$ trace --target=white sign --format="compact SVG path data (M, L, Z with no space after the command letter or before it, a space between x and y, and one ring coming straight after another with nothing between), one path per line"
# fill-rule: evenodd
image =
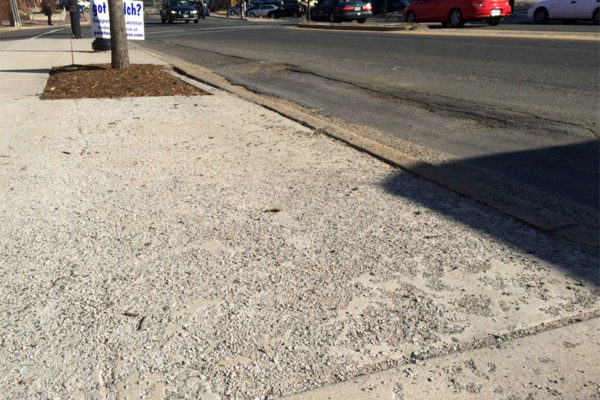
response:
M126 32L128 40L145 40L144 29L143 1L123 0L123 9L125 18ZM96 38L110 38L110 24L107 0L92 0L90 8L92 36Z

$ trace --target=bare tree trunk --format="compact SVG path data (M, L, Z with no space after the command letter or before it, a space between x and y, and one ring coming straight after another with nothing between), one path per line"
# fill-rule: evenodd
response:
M128 51L128 45L127 41L125 20L122 0L108 0L110 24L111 46L111 66L115 69L122 69L130 67L130 63Z

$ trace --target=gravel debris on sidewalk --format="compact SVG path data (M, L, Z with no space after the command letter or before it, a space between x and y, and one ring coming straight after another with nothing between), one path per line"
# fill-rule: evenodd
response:
M212 398L275 398L442 353L496 334L598 309L598 290L586 277L592 275L597 259L429 182L410 175L260 107L211 89L212 96L41 101L31 96L2 105L0 119L6 122L0 143L0 274L3 284L0 290L0 390L6 398L119 398L123 397ZM511 234L522 247L516 248L499 238ZM394 190L384 184L396 175Z

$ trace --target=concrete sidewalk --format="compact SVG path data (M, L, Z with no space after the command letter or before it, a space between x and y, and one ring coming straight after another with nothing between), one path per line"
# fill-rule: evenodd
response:
M209 96L39 101L50 66L110 62L110 54L91 53L91 40L41 39L0 41L0 164L0 274L3 284L0 289L0 391L4 398L274 398L296 395L302 398L424 398L512 398L561 396L565 398L589 398L600 394L598 315L600 311L597 258L544 235L512 219L384 163L267 110L218 89L203 86ZM162 63L134 46L130 54L133 63Z

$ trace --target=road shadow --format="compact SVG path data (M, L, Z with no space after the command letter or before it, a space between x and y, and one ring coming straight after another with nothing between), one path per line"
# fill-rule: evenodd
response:
M577 224L588 224L584 230L574 230L576 235L581 232L586 242L599 244L598 217L600 189L599 164L599 142L595 140L579 144L491 155L447 163L437 167L426 164L410 168L418 174L434 168L455 174L465 173L472 166L490 174L483 187L489 187L491 192L498 189L498 178L525 185L520 186L505 185L501 190L513 190L510 194L512 199L524 199L537 207L574 216L580 209L582 215ZM597 247L584 249L563 239L553 238L514 219L507 219L500 214L481 207L475 201L464 207L465 198L434 185L418 190L414 189L414 176L408 172L400 170L381 183L384 189L391 194L409 199L509 245L546 261L584 281L600 286L600 271ZM596 260L585 267L573 261L574 254L586 254ZM562 174L557 173L555 168L548 168L548 162L561 159ZM535 195L519 189L533 185ZM477 194L468 196L476 200L490 198L483 193L480 198ZM422 176L432 176L424 172ZM563 205L564 210L556 210Z
M599 173L600 159L600 144L597 140L582 143L531 150L499 154L465 160L466 163L501 174L511 179L526 183L542 191L552 195L564 198L576 203L580 203L595 210L600 212L600 177Z
M49 74L51 69L47 68L45 69L43 68L39 69L18 69L0 70L0 72L15 73L36 73Z
M94 51L92 50L1 50L4 52L25 53L94 53Z

